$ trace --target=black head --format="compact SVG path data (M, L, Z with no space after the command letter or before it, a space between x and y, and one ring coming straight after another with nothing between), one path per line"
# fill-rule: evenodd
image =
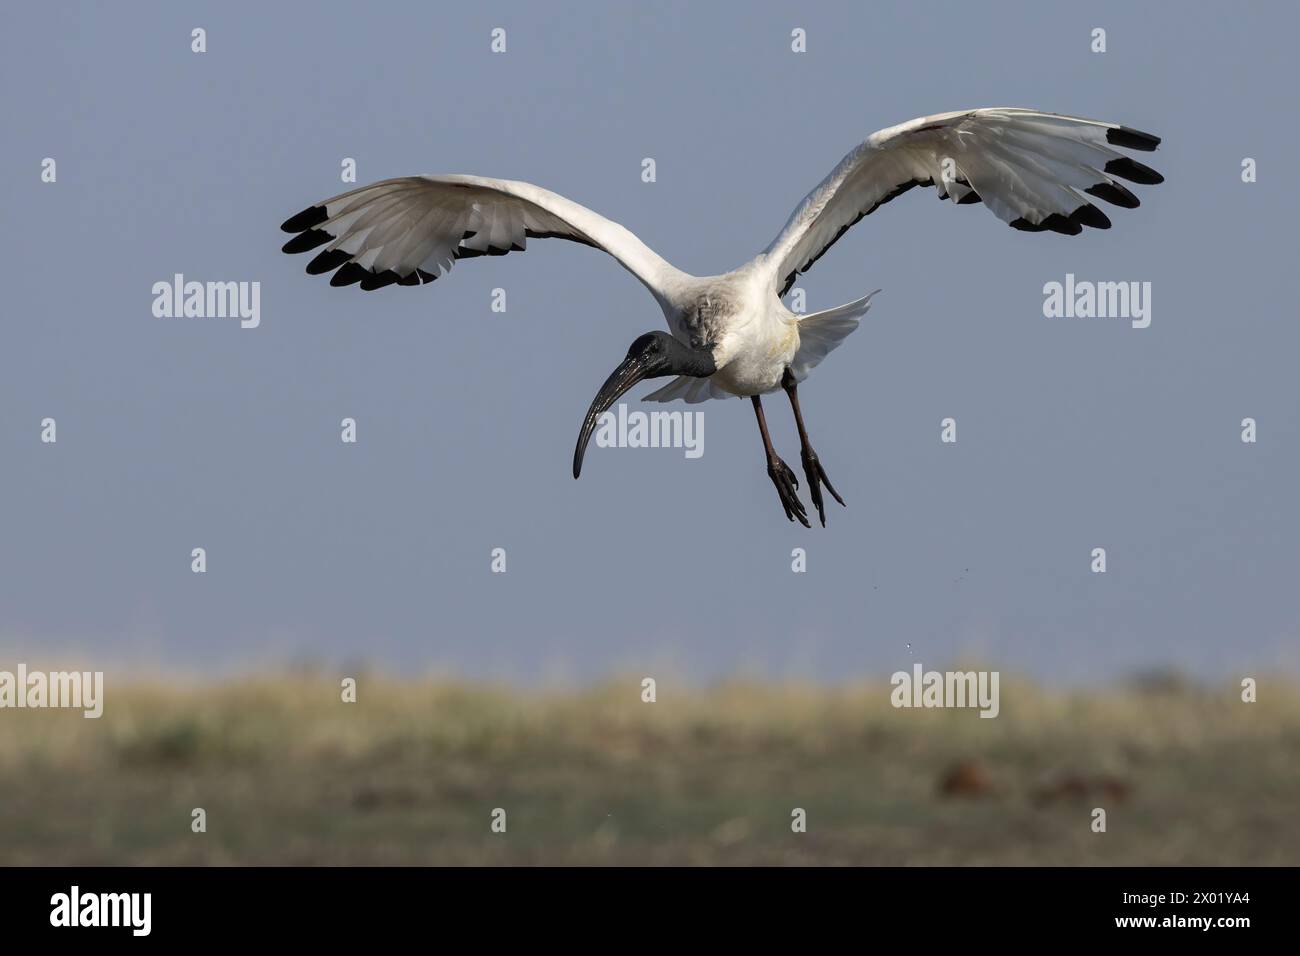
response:
M643 379L675 375L706 377L716 372L716 366L710 349L692 349L667 333L654 330L639 337L630 345L625 359L608 378L595 397L583 422L574 456L573 471L575 479L579 476L585 451L598 419L626 392Z

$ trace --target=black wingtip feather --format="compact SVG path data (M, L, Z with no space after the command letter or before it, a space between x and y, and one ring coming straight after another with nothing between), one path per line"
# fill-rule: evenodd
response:
M1140 204L1139 199L1129 190L1120 183L1101 183L1085 189L1086 193L1112 204L1124 208L1137 208Z
M1165 180L1162 175L1153 169L1127 157L1110 160L1105 167L1105 172L1141 184L1152 185L1161 183Z
M316 275L332 271L345 263L351 258L349 254L339 249L323 251L309 262L306 268L307 274Z
M337 287L347 286L362 281L370 272L354 262L347 262L331 277L330 285Z
M1064 235L1079 235L1082 231L1082 225L1068 217L1053 213L1042 222L1047 228Z
M286 220L280 227L284 232L297 233L310 229L325 221L328 217L324 206L312 206Z
M301 233L286 242L282 247L283 252L293 254L309 251L332 240L333 236L321 230L312 229Z
M1070 219L1079 224L1099 229L1109 229L1112 225L1111 221L1102 211L1092 204L1085 204L1077 209L1071 214Z
M502 248L489 246L487 249L476 249L460 246L455 251L454 256L457 260L473 258L485 256L502 256L516 250L509 248Z
M391 270L385 270L384 272L378 273L367 273L366 277L361 280L360 289L364 291L372 291L395 283L399 281L400 277L397 273Z
M404 277L398 278L398 284L404 286L412 286L424 284L432 282L438 278L437 274L430 273L418 268L414 272Z
M1108 129L1107 134L1108 143L1122 147L1144 151L1154 151L1161 141L1160 137L1124 126Z
M1018 218L1010 223L1011 227L1022 231L1033 232L1051 231L1066 235L1077 235L1082 232L1082 225L1072 219L1061 215L1057 213L1053 213L1043 219L1040 223L1034 224L1023 218Z

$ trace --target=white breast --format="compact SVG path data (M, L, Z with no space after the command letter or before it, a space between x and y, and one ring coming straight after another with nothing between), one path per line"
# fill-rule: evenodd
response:
M799 346L798 318L787 310L761 274L743 269L725 276L701 280L677 317L675 332L694 346L711 345L719 370L710 379L718 387L733 394L745 396L761 394L778 387Z
M785 370L790 364L799 346L798 324L796 320L764 313L727 338L724 350L730 353L730 359L711 378L722 389L737 395L750 396L765 393L779 387Z

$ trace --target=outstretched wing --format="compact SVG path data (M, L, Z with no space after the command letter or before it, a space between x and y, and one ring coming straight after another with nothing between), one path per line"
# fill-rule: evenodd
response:
M1109 229L1110 219L1087 199L1088 195L1125 208L1136 208L1140 201L1118 179L1144 184L1162 183L1162 175L1118 152L1114 147L1151 151L1161 142L1158 137L1111 123L1016 108L990 108L928 116L876 132L844 158L794 212L784 228L764 253L773 270L773 281L779 295L785 295L799 273L805 272L848 228L886 202L917 185L936 186L939 196L960 204L983 202L998 218L1017 229L1078 235L1084 226Z
M366 291L393 284L420 285L444 275L458 259L524 250L528 238L560 238L600 248L611 255L656 294L678 272L624 227L564 197L531 184L463 175L405 177L377 182L318 203L282 223L282 230L298 234L282 247L287 254L322 249L307 265L308 274L334 272L330 285L341 286L357 283Z

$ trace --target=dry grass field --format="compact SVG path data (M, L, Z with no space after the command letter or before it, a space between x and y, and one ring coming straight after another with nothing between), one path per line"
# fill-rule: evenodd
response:
M1243 704L1234 685L1197 687L1166 680L1096 691L1052 692L1002 676L1000 717L980 720L975 711L894 710L885 681L833 687L739 681L686 690L661 680L656 703L642 703L635 677L584 689L529 691L464 682L360 676L358 703L341 703L337 678L301 674L215 683L166 681L108 685L104 717L89 721L76 712L7 710L0 718L0 864L1268 864L1300 864L1300 691L1287 683L1263 681L1258 704ZM489 832L492 810L506 809L507 833ZM191 833L191 810L206 809L207 833ZM807 833L791 832L791 812L798 807L807 813ZM1091 810L1107 810L1107 833L1091 832Z

